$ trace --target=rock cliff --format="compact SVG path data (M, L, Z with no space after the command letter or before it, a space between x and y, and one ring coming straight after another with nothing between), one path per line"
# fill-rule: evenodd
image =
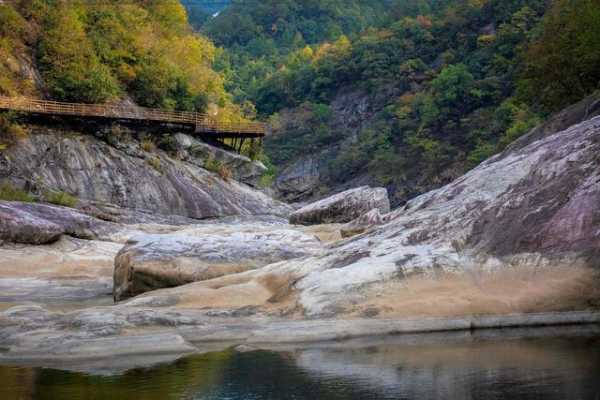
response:
M43 126L32 126L29 136L7 150L0 153L0 180L10 182L29 191L61 190L84 200L113 204L124 208L144 210L167 215L178 215L199 219L238 215L274 215L287 216L292 209L286 205L272 199L248 184L255 184L264 170L263 166L244 157L229 153L184 135L177 135L168 152L156 147L151 140L161 140L161 135L144 136L142 132L131 132L120 129L104 130L88 128L75 130L56 129ZM217 162L231 173L231 179L222 179L217 173L208 171L206 163L209 159Z

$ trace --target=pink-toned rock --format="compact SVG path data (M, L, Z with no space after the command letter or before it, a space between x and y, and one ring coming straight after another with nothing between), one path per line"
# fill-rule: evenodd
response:
M378 209L374 209L352 221L344 225L340 230L342 237L345 238L351 237L363 233L370 228L386 223L389 219L388 215L383 215Z
M313 225L327 223L347 223L375 209L382 213L388 213L390 210L390 204L386 188L373 188L365 186L346 191L329 197L303 207L293 212L290 218L290 223L300 225Z
M62 234L84 239L94 239L100 234L109 230L113 224L91 217L77 210L48 204L15 202L0 202L0 240L8 242L39 245L53 242L59 239Z

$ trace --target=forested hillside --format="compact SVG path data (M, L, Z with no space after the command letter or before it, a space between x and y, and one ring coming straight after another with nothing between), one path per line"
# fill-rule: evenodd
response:
M276 188L287 200L303 200L360 184L385 185L391 192L394 205L452 180L503 148L555 111L596 90L600 79L600 0L277 0L211 1L205 0L117 1L13 0L0 3L0 95L24 95L79 102L132 102L145 106L184 110L210 111L222 120L257 117L269 121L273 131L266 143L266 152L278 173Z
M121 1L100 1L17 0L0 3L0 95L44 95L56 100L98 103L132 100L139 105L184 110L212 111L224 119L240 114L240 108L234 105L225 89L223 76L212 68L217 51L211 40L192 31L189 25L186 10L178 0L147 1L143 0Z
M424 191L448 182L504 147L538 123L551 112L577 100L598 87L600 59L600 2L596 0L556 0L550 3L543 0L400 0L388 2L335 0L310 2L288 1L247 1L235 3L205 25L204 32L226 50L218 63L238 101L249 101L255 104L260 116L271 120L275 133L267 143L267 152L280 171L280 184L289 179L294 185L303 178L312 181L299 192L282 193L292 199L321 194L358 183L382 184L390 188L396 204Z
M334 40L343 35L352 35L379 23L385 13L385 0L308 0L304 1L290 0L246 0L234 2L216 17L207 21L202 30L218 45L227 49L219 60L220 69L226 73L228 80L228 88L240 102L247 100L255 101L260 87L286 60L289 54L310 45L316 45L325 41Z

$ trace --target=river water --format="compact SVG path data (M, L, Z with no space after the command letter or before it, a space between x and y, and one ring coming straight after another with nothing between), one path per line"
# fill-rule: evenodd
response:
M111 363L107 361L101 369L77 372L35 367L0 366L0 399L105 399L109 400L216 399L246 400L273 399L314 399L331 400L354 399L585 399L600 400L600 327L580 327L576 328L548 328L532 330L508 330L405 336L360 340L253 351L234 349L186 357L173 362L121 371L110 371ZM86 369L85 364L77 367L80 371Z

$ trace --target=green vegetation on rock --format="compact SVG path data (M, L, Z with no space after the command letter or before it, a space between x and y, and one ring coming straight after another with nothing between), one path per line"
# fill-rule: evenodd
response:
M28 130L18 122L15 114L10 112L4 112L0 114L0 150L3 150L16 143L21 139L26 138L28 134Z
M79 201L76 197L69 194L63 191L47 191L43 197L44 201L53 204L71 208L76 207Z
M32 202L36 200L31 194L23 190L18 188L11 184L7 182L2 182L0 185L0 200L8 201Z

